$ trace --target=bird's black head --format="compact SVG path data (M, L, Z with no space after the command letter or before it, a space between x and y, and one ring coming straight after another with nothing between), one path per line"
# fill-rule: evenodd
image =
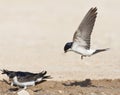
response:
M65 44L64 49L65 54L72 46L73 42L69 42Z
M17 75L15 73L11 73L8 75L11 80L13 78Z
M7 69L0 70L2 71L2 74L6 74L9 78L13 78L15 76L15 72L6 70Z
M2 72L2 74L6 74L8 75L13 72L11 71L9 71L5 69L1 70Z

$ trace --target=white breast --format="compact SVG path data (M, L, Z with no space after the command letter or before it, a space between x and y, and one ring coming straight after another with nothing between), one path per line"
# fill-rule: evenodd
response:
M27 86L31 86L35 85L35 81L23 82L19 82L16 76L13 78L13 83L17 85L22 87Z
M88 50L83 47L80 46L76 43L74 43L72 47L72 51L73 51L77 53L85 56L89 56L92 55L95 50L90 49Z

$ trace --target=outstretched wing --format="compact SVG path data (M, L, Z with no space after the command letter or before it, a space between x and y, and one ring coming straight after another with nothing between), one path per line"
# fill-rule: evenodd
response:
M91 8L85 16L78 28L76 32L74 34L73 38L73 42L77 42L78 45L85 48L85 49L89 49L90 47L90 39L93 28L97 15L97 8L95 7L96 8Z

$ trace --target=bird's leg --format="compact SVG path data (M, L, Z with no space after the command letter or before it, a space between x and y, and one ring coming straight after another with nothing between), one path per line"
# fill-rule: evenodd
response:
M81 58L82 60L84 56L82 54Z
M11 86L13 86L13 84L15 83L11 82Z
M28 86L24 86L23 90L24 88L24 91L27 87Z
M34 84L31 86L35 86L35 82Z

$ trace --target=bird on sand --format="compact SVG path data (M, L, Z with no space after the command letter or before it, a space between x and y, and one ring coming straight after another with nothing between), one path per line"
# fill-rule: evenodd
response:
M23 87L25 89L29 86L35 86L35 85L44 81L46 81L46 79L50 79L51 77L50 76L46 76L47 71L43 71L39 73L24 72L20 71L9 71L4 69L0 71L2 71L2 74L6 74L9 78L11 82L12 80L11 85L11 86L15 85L21 87Z
M94 55L94 54L108 50L110 48L100 49L91 49L90 46L91 34L96 20L97 14L97 8L95 7L96 8L91 8L87 13L80 24L78 28L74 34L73 37L73 41L71 42L66 43L64 47L64 51L65 53L69 51L72 51L81 55L81 59L83 59L83 57Z

